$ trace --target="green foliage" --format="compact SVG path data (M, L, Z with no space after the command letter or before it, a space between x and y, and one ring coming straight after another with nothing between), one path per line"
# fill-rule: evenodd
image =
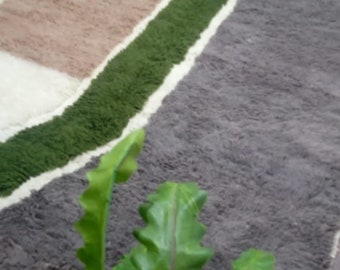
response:
M55 117L52 121L25 130L4 143L0 143L0 196L8 195L21 184L31 177L37 176L43 172L65 165L68 161L80 154L107 143L120 135L122 130L127 124L129 119L141 110L146 100L162 83L165 77L174 65L182 61L188 49L198 39L200 34L208 25L210 20L227 0L172 0L168 6L150 23L145 31L129 46L118 55L114 60L109 62L105 69L97 78L92 81L90 86L79 100L72 106L66 109L62 116Z
M167 270L199 270L211 257L214 252L210 249L202 247L200 243L206 230L204 225L197 221L199 213L206 199L207 193L198 189L197 185L193 183L181 183L167 182L159 186L156 193L148 196L148 202L140 206L139 211L146 224L145 229L136 230L134 234L136 238L141 244L141 246L134 248L129 255L124 258L121 264L113 268L115 270L125 269L148 270L154 270L158 269ZM130 268L132 264L134 268Z
M247 251L242 253L240 257L236 260L233 262L233 266L232 270L274 270L275 268L275 257L270 253L265 251L254 249L250 249Z
M114 184L126 182L132 174L137 168L136 158L142 147L144 140L144 130L137 130L131 134L122 141L110 152L102 157L100 161L99 167L88 173L87 177L89 181L89 188L80 196L79 201L85 212L84 216L76 223L75 228L80 233L83 238L84 243L84 247L80 248L77 253L78 258L83 262L87 270L105 270L105 252L106 232L109 209L113 190Z
M146 224L145 228L135 230L134 235L140 244L133 248L128 255L124 256L121 261L113 270L200 270L203 266L213 255L213 251L202 246L201 242L206 230L205 226L197 220L207 196L206 192L199 189L196 183L185 183L165 182L159 186L155 193L148 196L148 201L140 206L139 212ZM108 217L114 184L126 182L137 168L136 158L142 148L144 140L144 130L137 130L129 135L110 152L102 157L98 167L87 174L89 186L80 197L79 201L84 210L84 215L75 225L76 230L80 233L84 241L84 246L78 250L77 255L85 266L86 270L105 270L105 248ZM233 270L274 270L275 264L275 258L269 253L259 250L251 249L243 254L233 264Z

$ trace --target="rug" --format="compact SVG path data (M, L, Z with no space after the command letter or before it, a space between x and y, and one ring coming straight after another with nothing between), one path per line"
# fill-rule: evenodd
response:
M215 250L214 256L204 269L231 269L231 263L243 250L253 247L272 251L277 260L277 270L302 270L339 269L339 259L335 259L334 237L339 230L340 202L340 144L339 77L339 20L340 4L336 1L299 1L239 0L234 12L220 25L216 34L196 60L194 67L164 100L162 106L151 118L146 128L147 139L139 160L139 169L131 180L115 190L108 235L107 254L107 265L112 266L136 243L130 232L135 228L144 226L137 212L137 207L158 185L166 180L197 182L201 188L208 192L208 199L200 219L208 228L204 243ZM75 257L75 249L81 245L81 239L72 226L82 213L76 199L87 186L85 173L98 164L98 157L94 157L86 166L57 178L21 202L0 211L0 254L1 269L83 269Z

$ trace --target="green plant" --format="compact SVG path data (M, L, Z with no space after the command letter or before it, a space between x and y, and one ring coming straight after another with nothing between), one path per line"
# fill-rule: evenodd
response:
M243 252L239 258L233 262L232 269L235 270L273 270L275 267L275 258L271 253L264 251L251 248L247 251Z
M165 182L158 187L156 193L148 196L148 202L140 206L139 212L146 224L146 228L135 230L134 235L140 244L132 249L113 270L199 270L212 257L213 253L211 249L203 247L200 242L206 230L204 225L198 222L197 218L207 196L206 192L199 189L195 183L183 183ZM98 168L88 173L89 187L81 196L79 200L85 212L83 217L74 226L83 238L84 246L78 250L77 255L85 266L86 270L105 270L105 243L109 209L114 184L125 183L137 168L136 158L142 148L145 134L143 130L137 130L124 139L110 152L102 157ZM252 249L242 255L233 265L233 270L273 270L275 261L271 254L261 251Z

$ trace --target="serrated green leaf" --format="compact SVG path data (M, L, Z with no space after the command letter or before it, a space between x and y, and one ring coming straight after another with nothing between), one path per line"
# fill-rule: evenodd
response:
M161 261L157 262L158 261L157 254L145 254L149 252L148 251L146 247L142 245L133 248L129 255L123 257L123 258L119 264L111 269L114 270L138 270L139 268L135 264L132 258L132 256L136 256L143 260L144 260L144 265L146 269L159 270L165 270L164 265Z
M106 231L109 209L111 201L114 184L126 182L132 174L137 168L136 158L142 148L144 140L144 130L138 130L132 133L101 158L99 166L95 169L87 174L89 182L89 186L80 197L79 201L84 210L84 215L75 225L76 230L81 234L85 245L77 251L77 257L83 262L86 270L105 270L105 255Z
M275 257L270 253L265 251L254 249L250 249L247 251L243 252L239 258L233 262L233 270L274 270L275 268Z
M207 193L198 189L197 185L193 183L181 183L167 182L159 186L156 193L148 196L148 202L140 206L139 211L147 227L135 231L134 234L136 238L142 245L133 249L127 257L135 268L124 268L119 265L113 268L113 270L129 270L133 269L140 270L199 270L212 256L213 252L212 250L201 246L201 241L206 229L204 225L198 222L197 218L202 207L206 199Z
M137 267L136 269L132 262L131 257L130 255L126 255L128 256L124 256L121 260L119 264L120 265L114 266L112 270L127 270L125 269L133 270L137 270Z

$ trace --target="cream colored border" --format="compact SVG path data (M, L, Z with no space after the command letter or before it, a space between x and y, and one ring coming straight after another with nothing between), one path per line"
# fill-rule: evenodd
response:
M62 103L73 95L80 84L79 80L68 75L68 74L57 71L27 60L21 59L6 52L0 51L0 74L1 72L0 87L0 142L3 142L16 131L11 128L14 126L22 126L28 119L37 117L59 107Z

